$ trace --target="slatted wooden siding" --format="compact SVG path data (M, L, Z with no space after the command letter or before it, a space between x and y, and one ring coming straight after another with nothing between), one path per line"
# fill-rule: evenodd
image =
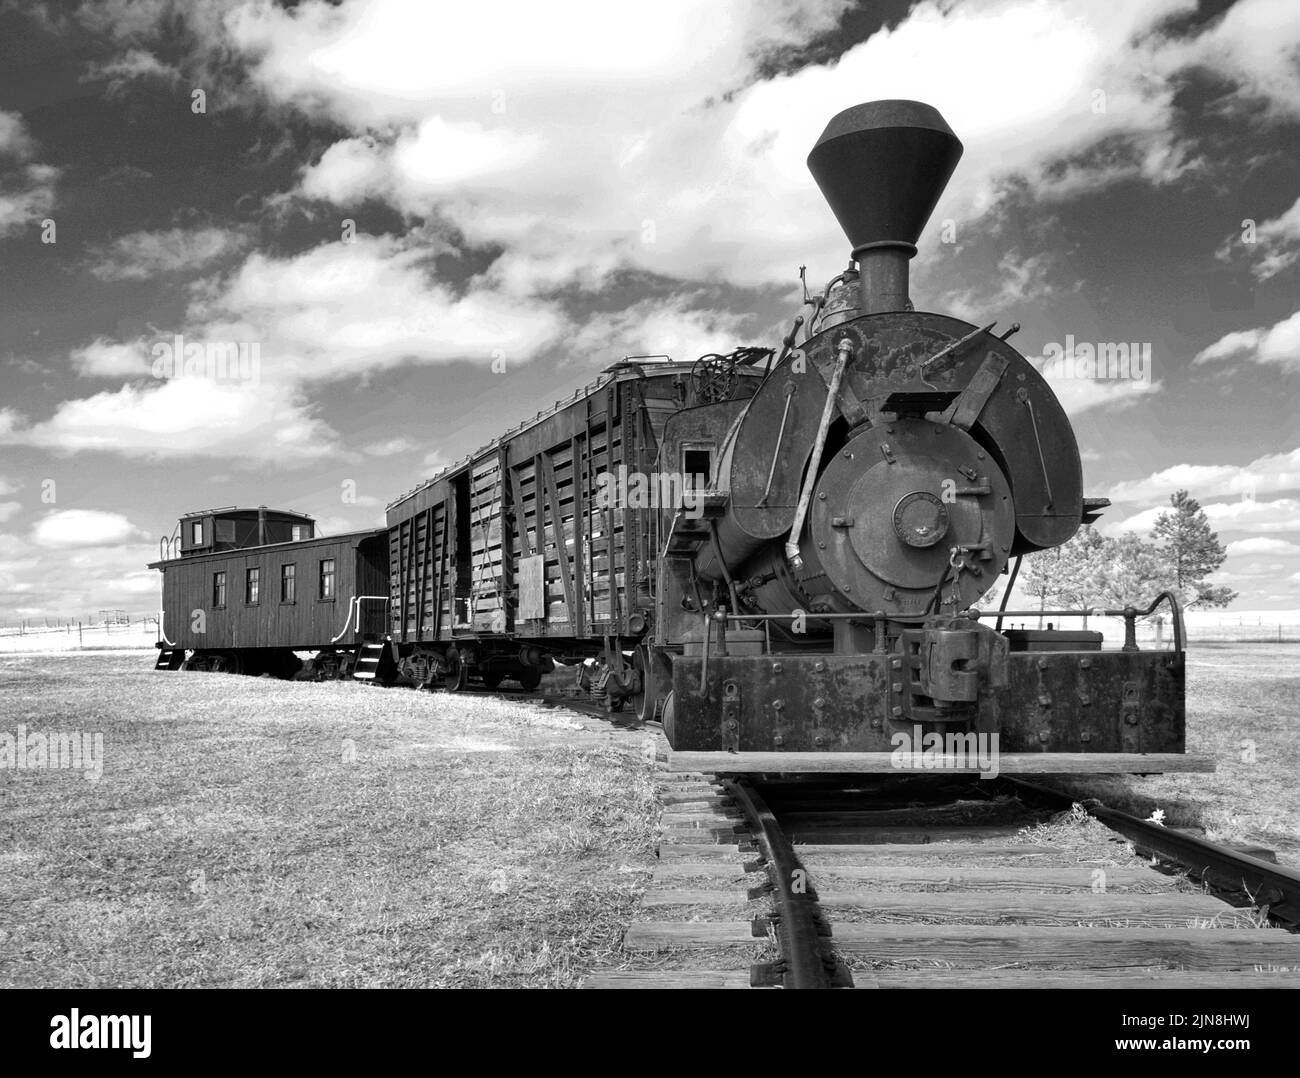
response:
M390 515L390 566L394 637L403 640L451 640L456 632L506 632L522 637L590 637L620 631L630 611L628 588L635 587L637 567L650 560L649 511L602 508L595 503L599 475L623 465L645 471L654 467L656 436L640 402L649 379L637 386L624 382L605 386L474 459L469 465L412 495ZM517 619L519 558L545 554L547 618ZM456 543L456 482L468 484L468 547L461 551ZM563 542L557 544L556 516ZM458 591L456 580L468 581Z
M450 503L433 505L400 523L389 531L390 603L393 634L400 639L437 638L452 621L452 590L448 585L454 571L453 551L447 539L448 527L453 511Z

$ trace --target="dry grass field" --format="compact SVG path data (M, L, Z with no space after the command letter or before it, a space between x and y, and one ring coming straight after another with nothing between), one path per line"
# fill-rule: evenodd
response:
M569 986L616 948L650 868L657 813L642 734L623 732L534 704L370 688L356 683L321 685L205 674L153 672L149 654L0 657L0 728L103 733L105 765L98 783L75 770L0 770L0 986L95 987L126 986Z
M526 702L201 674L155 673L148 654L0 655L0 734L27 729L103 734L105 767L98 783L75 770L0 769L0 986L312 986L574 986L592 969L616 962L621 936L653 866L657 816L644 735ZM1142 814L1161 807L1170 825L1206 827L1211 837L1254 840L1278 849L1281 860L1300 865L1300 645L1195 645L1189 667L1189 749L1218 759L1218 774L1075 781L1077 791Z

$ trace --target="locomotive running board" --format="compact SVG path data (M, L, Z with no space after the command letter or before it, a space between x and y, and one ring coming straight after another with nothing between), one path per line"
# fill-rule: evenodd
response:
M864 752L777 752L671 751L667 768L673 772L735 773L783 773L806 772L830 773L933 774L941 773L1000 774L1156 774L1170 772L1215 772L1214 758L1176 753L1001 753L986 761L971 762L970 757L921 753Z

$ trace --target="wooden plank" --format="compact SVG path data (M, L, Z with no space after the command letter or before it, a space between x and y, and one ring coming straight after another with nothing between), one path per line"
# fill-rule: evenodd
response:
M498 470L501 489L500 530L500 558L498 591L505 613L505 631L514 633L517 599L512 606L510 600L514 587L514 562L513 535L516 530L514 516L514 494L508 458L507 444L503 442L498 451Z
M825 909L862 909L873 913L942 920L983 920L1032 924L1053 924L1065 921L1123 921L1174 927L1199 927L1193 922L1212 921L1215 927L1252 927L1252 912L1234 908L1212 896L1196 894L1140 894L1109 891L1105 893L1027 894L1020 892L909 892L850 889L822 884L813 879L820 904ZM665 892L647 892L642 904L667 904L659 898ZM649 902L652 893L658 901Z
M1167 892L1177 892L1179 878L1164 875L1152 869L1101 868L1094 865L1080 865L1076 867L1018 866L965 867L942 865L834 865L806 855L800 850L800 859L819 887L831 888L830 879L864 880L904 887L921 887L940 890L1053 892L1091 892L1094 886L1104 887L1106 892L1141 887Z
M399 525L399 561L401 580L401 640L406 641L408 634L408 616L407 612L410 564L412 560L405 544L412 529L412 520L408 519Z
M584 981L582 989L612 989L616 990L645 989L750 989L750 974L747 968L736 970L697 970L611 971L593 974Z
M846 844L863 844L870 845L955 843L974 844L981 842L1014 842L1021 829L1015 825L1001 826L972 825L959 827L928 827L886 826L845 830L837 836ZM786 828L787 837L797 845L817 843L826 837L825 832L819 831L799 832Z
M557 557L561 579L563 586L566 617L571 630L576 626L576 609L569 557L557 493L555 486L555 477L548 458L545 454L539 454L537 460L550 510L552 536L557 548Z
M449 517L446 499L443 503L442 526L439 544L438 563L438 574L435 588L433 638L437 640L442 630L443 595L445 588L448 548L449 531L448 527ZM448 618L450 620L452 613L449 609Z
M658 908L678 906L744 907L750 902L744 890L738 889L684 889L658 886L647 889L642 898L642 906L646 908Z
M905 962L947 962L959 967L1011 964L1089 969L1161 966L1224 970L1249 969L1258 964L1292 966L1300 962L1300 938L1278 929L1124 928L1072 928L1024 926L946 925L876 925L842 922L834 926L834 944L841 954L863 955L874 961ZM673 934L647 930L642 937L646 942L672 938Z
M914 766L901 766L892 752L851 753L821 752L753 752L675 751L669 754L669 767L680 770L696 770L720 773L764 772L875 773L933 775L944 773L980 773L980 769L952 757L931 758L931 766L924 766L924 759L918 754ZM1174 753L1002 753L996 760L1000 774L1099 774L1122 773L1154 774L1170 772L1214 772L1216 764L1213 758Z
M758 946L766 944L766 940L752 936L750 921L687 922L653 921L636 923L630 926L624 938L624 949L631 951L655 951L669 949L703 947Z
M576 433L571 441L574 464L572 483L573 490L574 552L573 567L576 621L574 628L575 635L582 636L586 634L587 612L587 599L590 589L584 587L584 535L580 527L584 519L584 472L581 465L582 453L582 436Z
M661 843L659 850L659 871L670 864L683 863L725 863L732 867L739 868L743 860L752 860L757 854L742 855L736 844L707 846Z
M429 506L425 512L425 536L418 592L418 600L416 618L416 639L422 639L424 630L424 611L431 568L432 549L434 536L434 520L433 507Z
M864 845L799 844L795 846L795 853L801 858L816 859L819 864L825 865L841 862L861 863L866 856L873 861L894 858L933 860L941 858L950 865L965 860L980 860L1003 857L1030 859L1056 855L1062 852L1061 847L1050 845L984 843L937 843L919 844L913 843L885 844Z
M879 970L874 972L854 971L855 986L859 988L920 989L1090 989L1194 989L1217 988L1240 989L1300 989L1300 971L1225 971L1203 972L1144 968L1131 970L1102 970L1085 973L1042 970L989 970L967 971L937 969L920 971Z
M729 849L724 846L712 847L698 845L674 847L682 852L683 859L663 862L655 869L655 880L659 882L693 879L727 880L737 884L746 877L741 858L733 847ZM705 860L706 856L715 850L723 852L727 855L715 861ZM756 882L762 882L757 874L751 878Z

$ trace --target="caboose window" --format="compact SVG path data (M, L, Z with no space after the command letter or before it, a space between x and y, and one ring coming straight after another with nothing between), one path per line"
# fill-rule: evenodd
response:
M283 564L281 574L281 603L295 603L296 568L295 564Z
M250 568L246 570L246 603L250 605L255 605L259 603L260 583L260 568Z
M223 571L214 572L213 579L213 606L217 608L224 608L226 604L226 573Z
M321 600L333 599L335 595L335 559L324 559L320 562L319 585L320 596Z
M200 547L203 543L203 525L201 521L192 522L191 529L191 545Z
M309 538L309 530L307 525L299 524L294 524L291 531L292 541L296 542L303 541Z

